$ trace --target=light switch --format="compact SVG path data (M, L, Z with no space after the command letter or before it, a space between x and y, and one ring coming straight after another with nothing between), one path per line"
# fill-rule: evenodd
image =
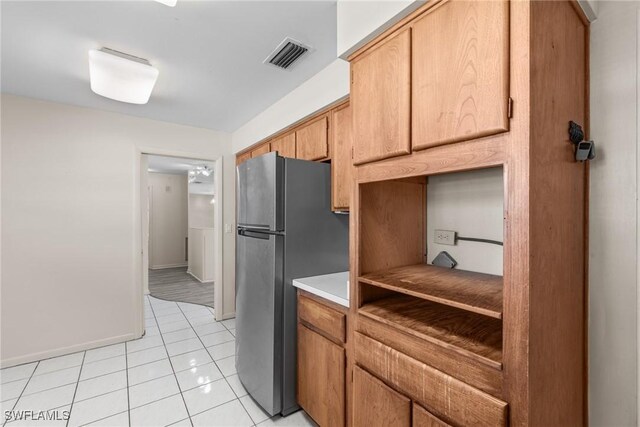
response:
M225 224L224 230L225 228L225 233L232 233L232 224Z

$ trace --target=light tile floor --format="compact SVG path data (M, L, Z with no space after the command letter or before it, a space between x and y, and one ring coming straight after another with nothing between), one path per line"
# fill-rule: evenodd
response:
M140 339L0 370L0 407L3 427L33 426L39 427L60 426L72 427L85 425L118 427L135 426L316 426L302 410L285 418L279 417L270 418L250 397L238 379L235 368L235 320L215 321L212 309L199 305L165 301L148 296L145 301L145 317L146 335ZM5 423L4 412L25 410L44 411L51 410L70 411L69 421L10 421Z

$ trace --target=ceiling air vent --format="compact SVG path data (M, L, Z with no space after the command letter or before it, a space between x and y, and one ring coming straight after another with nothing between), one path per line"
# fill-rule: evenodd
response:
M286 37L263 62L267 64L270 64L283 69L288 69L300 58L312 50L311 47L293 39Z

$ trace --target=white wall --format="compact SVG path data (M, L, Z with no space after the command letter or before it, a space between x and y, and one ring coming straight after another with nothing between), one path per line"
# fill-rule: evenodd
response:
M232 134L234 152L238 152L247 147L346 96L349 94L349 64L341 59L337 59L310 79L301 85L244 125Z
M424 3L422 0L380 0L376 1L362 0L337 0L337 53L338 57L345 59L356 50L380 34Z
M188 235L188 202L187 175L154 173L148 173L148 182L150 193L150 222L149 245L149 268L162 268L187 266L186 253L186 239Z
M235 208L233 195L235 162L230 149L230 135L222 133L117 114L6 95L1 96L2 180L2 296L0 306L2 345L0 352L2 367L132 338L142 333L142 316L136 317L136 304L141 303L140 266L141 251L139 192L139 150L179 154L185 157L215 158L224 155L224 221L233 226ZM224 234L224 315L234 313L234 234Z
M188 209L188 224L189 228L214 228L215 210L215 205L210 202L215 196L211 195L195 194L191 193L189 194Z
M591 136L597 144L597 158L591 163L589 285L589 378L590 426L637 426L638 373L637 306L638 302L637 283L638 250L637 245L637 195L638 105L637 101L638 83L638 2L602 1L598 8L598 19L591 24L590 79Z
M503 275L503 253L502 246L484 243L460 241L454 246L434 243L434 229L456 231L460 236L503 241L503 210L504 188L502 167L485 170L432 176L428 178L427 193L427 259L430 264L439 251L447 251L458 263L456 269Z

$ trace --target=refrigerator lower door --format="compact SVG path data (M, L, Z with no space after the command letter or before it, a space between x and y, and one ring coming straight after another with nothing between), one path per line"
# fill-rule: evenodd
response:
M282 403L282 360L283 354L282 321L283 281L282 272L283 236L239 229L237 239L236 280L236 366L239 378L253 399L270 415L280 414Z
M243 227L256 228L274 231L280 231L284 229L283 216L283 202L282 198L283 174L284 165L283 158L277 156L275 151L246 161L237 166L237 217L238 225Z

